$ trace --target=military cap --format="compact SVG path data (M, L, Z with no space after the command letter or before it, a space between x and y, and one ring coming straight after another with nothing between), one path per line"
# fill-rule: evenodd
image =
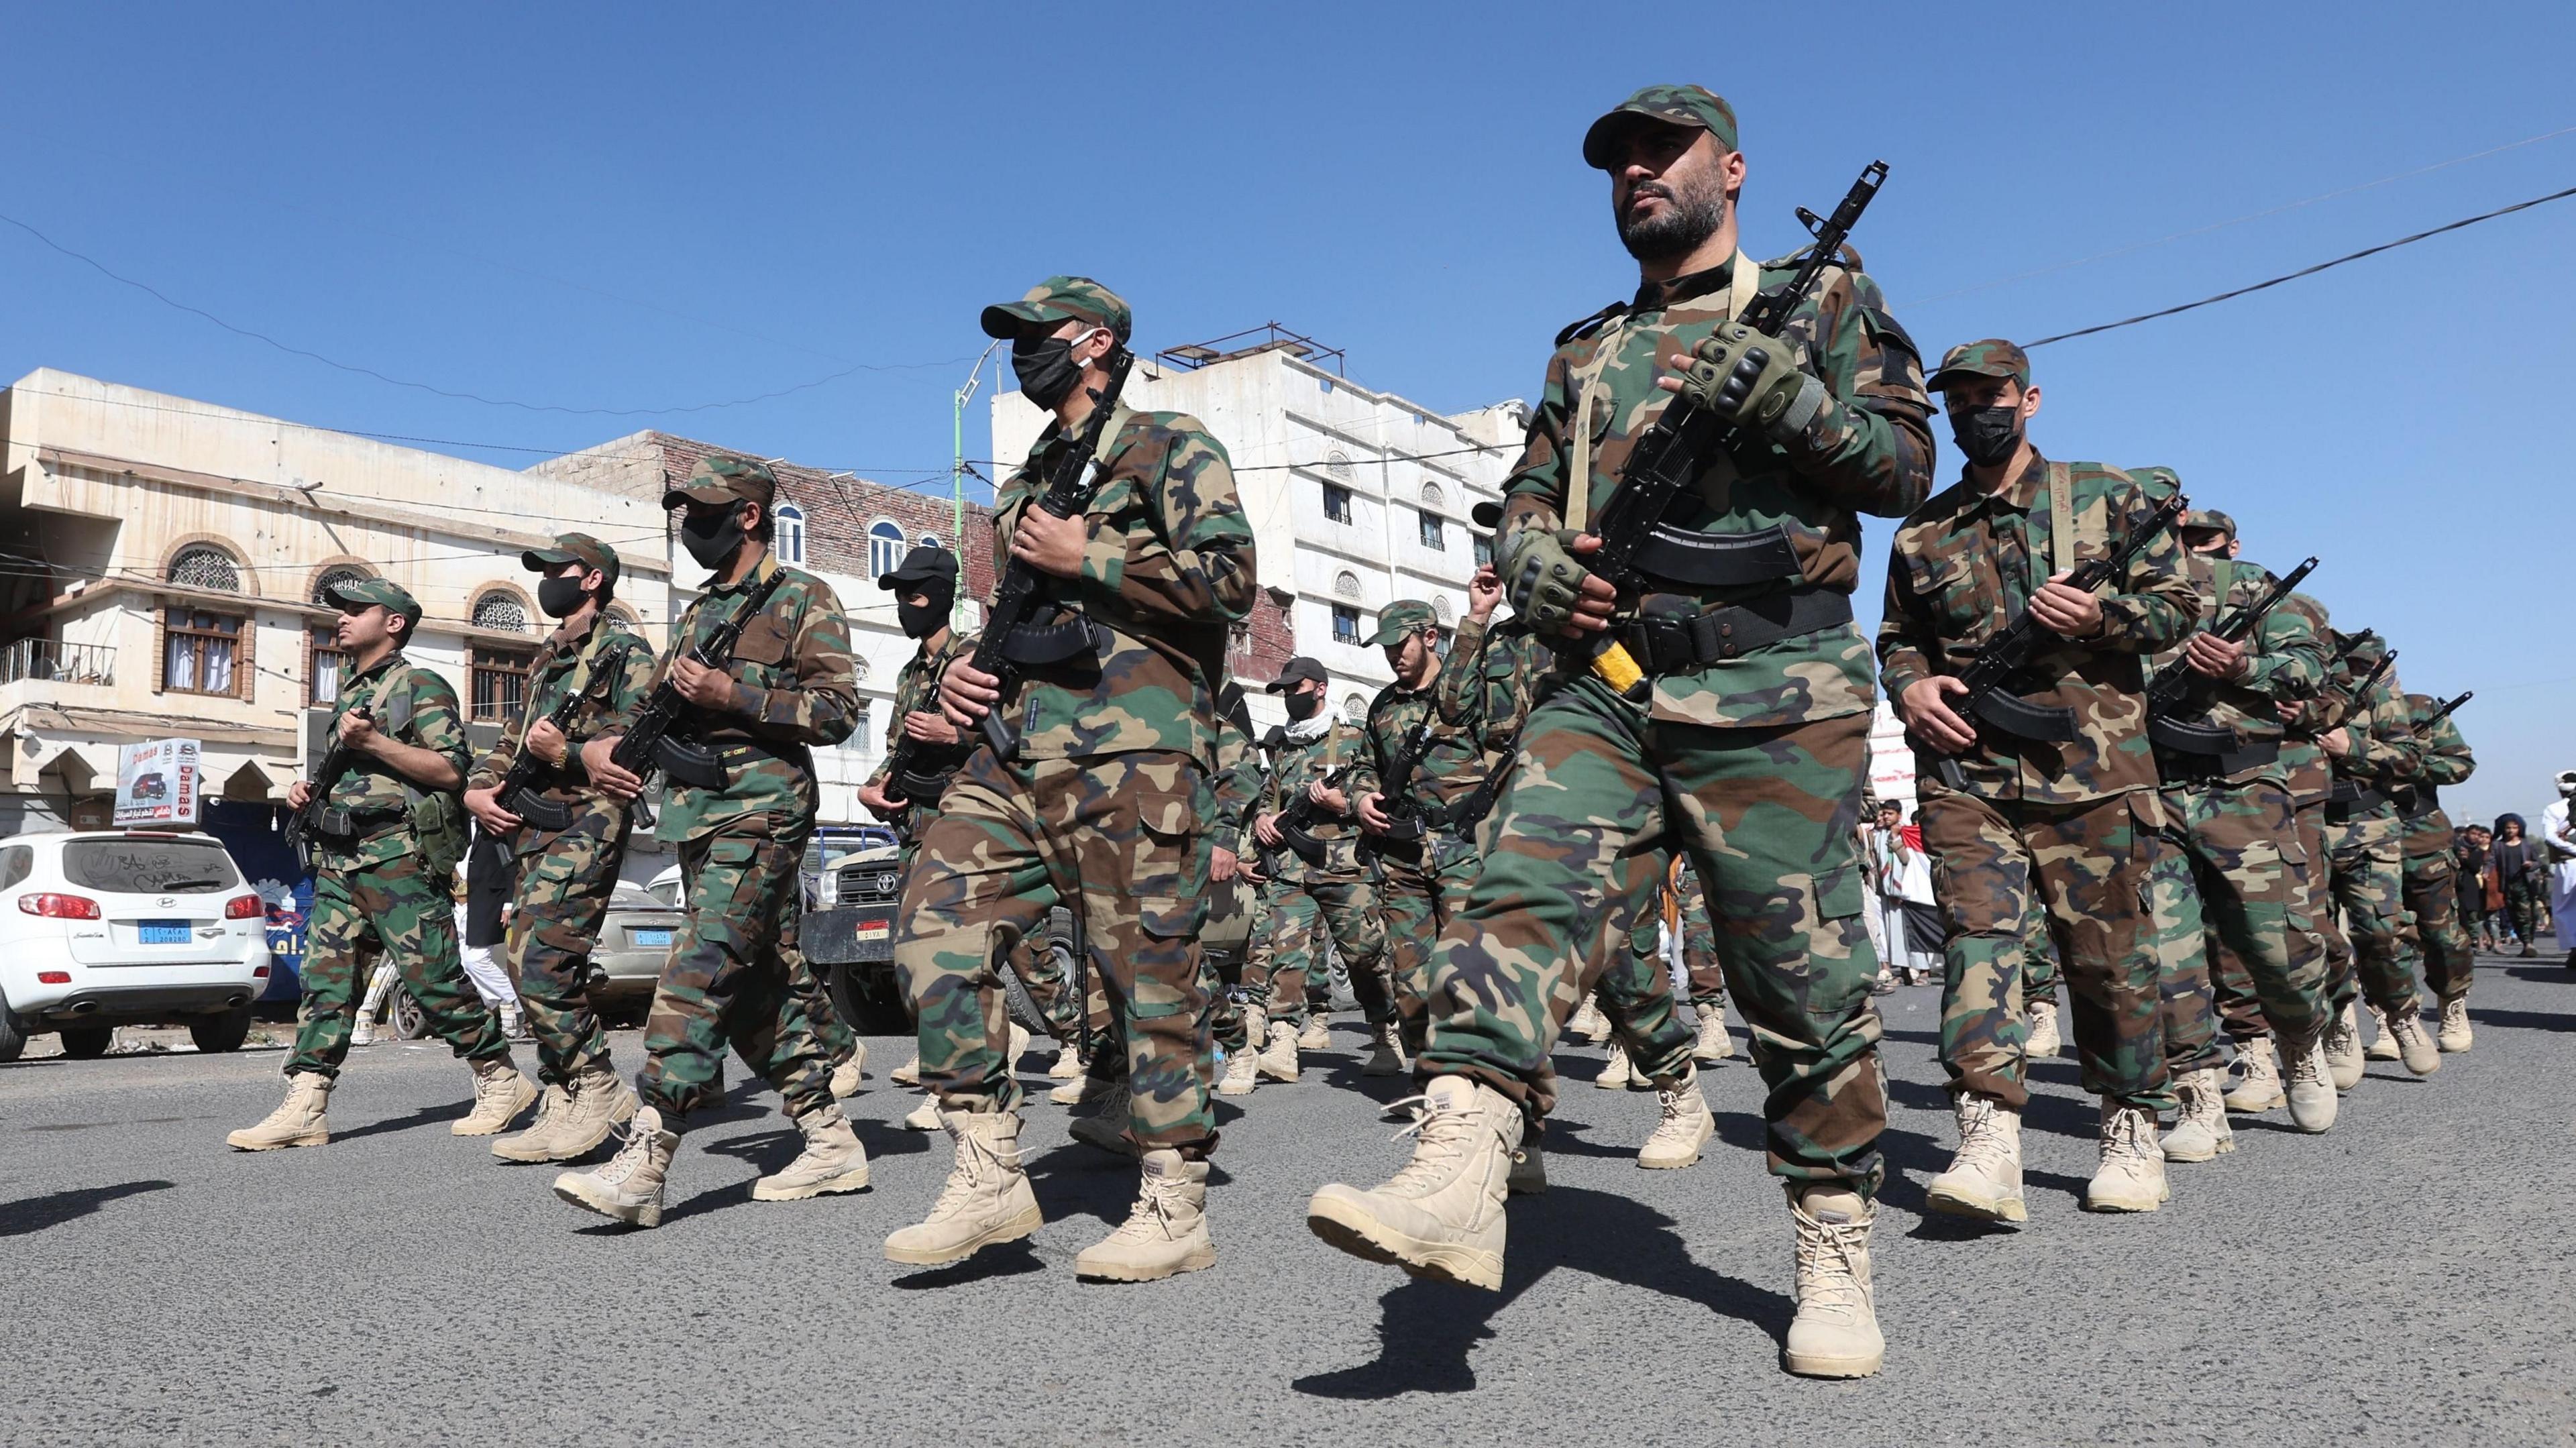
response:
M907 585L927 582L938 579L956 580L959 570L957 559L951 551L933 544L923 544L915 547L905 556L898 568L881 575L878 581L881 589L891 591Z
M1305 656L1294 656L1284 664L1279 675L1265 686L1265 691L1276 694L1285 692L1304 680L1328 681L1329 676L1323 666L1315 659Z
M1014 339L1026 328L1034 326L1050 329L1070 319L1108 328L1122 345L1130 339L1133 316L1127 302L1101 284L1086 277L1059 275L1046 279L1016 302L988 306L981 314L981 327L989 337Z
M1368 641L1372 645L1384 646L1398 643L1418 629L1437 624L1433 607L1425 601L1407 599L1393 602L1380 612L1380 625Z
M2180 526L2184 530L2200 530L2215 531L2231 541L2238 537L2237 525L2229 514L2213 509L2194 509L2186 513Z
M1502 519L1502 504L1498 501L1483 501L1475 504L1471 510L1471 519L1478 528L1489 530L1497 528Z
M359 612L370 606L381 605L390 613L406 619L405 639L415 630L422 615L421 605L407 590L389 579L372 577L335 580L324 590L328 600L345 612Z
M2026 387L2030 384L2030 367L2025 353L2017 345L2001 339L1987 339L1955 346L1946 353L1940 366L1926 382L1927 390L1940 391L1955 377L1972 376L2007 379Z
M523 566L531 572L548 572L567 563L580 563L585 570L598 570L611 586L618 580L621 567L619 557L612 547L587 534L568 533L555 536L554 547L528 550L521 554Z
M685 483L664 493L661 503L666 510L689 502L722 503L737 499L749 501L768 509L774 496L777 481L769 467L759 460L718 453L699 459Z
M1585 134L1582 145L1583 160L1596 169L1611 170L1616 162L1611 149L1618 136L1639 117L1674 125L1702 129L1712 134L1722 149L1731 152L1739 149L1737 119L1729 103L1709 90L1695 85L1650 85L1637 90L1627 100L1595 121Z

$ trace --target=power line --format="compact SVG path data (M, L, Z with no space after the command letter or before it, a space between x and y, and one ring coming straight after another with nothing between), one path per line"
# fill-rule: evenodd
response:
M82 263L112 280L145 293L167 306L198 317L236 335L262 343L281 352L392 385L455 400L467 400L491 406L572 415L632 417L695 413L742 406L779 399L826 385L863 372L893 372L952 366L966 357L905 364L854 364L840 371L756 396L680 406L623 409L539 404L450 389L347 362L281 341L274 336L236 324L204 309L173 298L152 285L121 274L92 257L61 244L31 224L1 213L0 221L17 228L59 254Z

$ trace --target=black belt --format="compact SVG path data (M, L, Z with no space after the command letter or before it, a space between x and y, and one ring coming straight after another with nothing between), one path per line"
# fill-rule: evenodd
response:
M347 841L380 832L368 826L394 823L408 818L408 808L400 806L375 806L323 810L316 821L316 833L336 840Z
M1849 594L1817 587L1798 587L1738 604L1723 606L1699 613L1655 613L1634 618L1619 631L1619 641L1649 676L1691 672L1790 639L1851 623L1853 616Z

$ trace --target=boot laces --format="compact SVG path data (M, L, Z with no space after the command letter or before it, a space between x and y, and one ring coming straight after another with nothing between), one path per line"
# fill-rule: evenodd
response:
M1820 1309L1839 1315L1857 1315L1867 1302L1856 1264L1859 1254L1867 1249L1869 1226L1863 1221L1827 1222L1800 1208L1792 1212L1797 1224L1797 1265L1799 1310Z
M643 1113L639 1113L621 1128L621 1144L615 1155L598 1173L599 1180L613 1184L624 1184L649 1158L654 1133L643 1128Z
M2153 1118L2151 1113L2139 1109L2123 1108L2112 1112L2103 1122L2101 1137L2107 1164L2145 1161L2152 1155L2145 1140Z
M1981 1098L1962 1098L1973 1103L1963 1112L1960 1123L1961 1141L1952 1169L1980 1169L2008 1165L2009 1153L2002 1131L1997 1126L1998 1106Z
M956 1125L949 1128L956 1142L955 1160L950 1174L929 1214L929 1220L939 1220L962 1211L988 1179L1019 1168L1021 1158L1016 1149L1006 1151Z
M2300 1051L2288 1061L2288 1075L2292 1080L2304 1083L2325 1082L2328 1078L2328 1071L2320 1047L2314 1046L2308 1049Z
M301 1081L292 1083L286 1097L258 1125L263 1128L285 1126L302 1115L302 1100L307 1089Z
M1656 1094L1663 1126L1668 1127L1678 1123L1686 1123L1694 1120L1699 1112L1705 1109L1701 1098L1689 1089L1678 1084L1671 1087L1657 1089Z
M1429 1094L1398 1100L1387 1107L1388 1114L1410 1110L1413 1118L1390 1138L1399 1141L1409 1135L1415 1137L1413 1158L1380 1189L1398 1195L1422 1194L1435 1190L1452 1177L1465 1157L1474 1128L1474 1112L1468 1104L1446 1105Z
M1171 1224L1182 1208L1184 1181L1182 1177L1148 1173L1143 1176L1139 1195L1126 1219L1112 1237L1154 1239L1174 1236Z

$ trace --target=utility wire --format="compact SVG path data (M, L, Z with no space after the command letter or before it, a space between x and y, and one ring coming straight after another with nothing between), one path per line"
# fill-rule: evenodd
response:
M2024 350L2114 330L2191 311L2313 275L2364 258L2575 195L2576 187L2572 187L2463 219L2192 302L2022 343Z

